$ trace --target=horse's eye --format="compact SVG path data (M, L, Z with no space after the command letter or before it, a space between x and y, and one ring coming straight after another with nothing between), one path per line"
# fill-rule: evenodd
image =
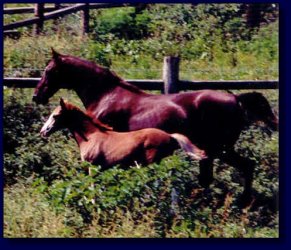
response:
M54 115L53 116L54 120L55 119L59 118L60 115L58 114Z

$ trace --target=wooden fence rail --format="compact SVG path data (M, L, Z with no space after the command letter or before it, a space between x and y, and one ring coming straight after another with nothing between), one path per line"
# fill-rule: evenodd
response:
M278 89L278 80L247 80L212 81L187 81L179 79L179 72L180 58L168 56L164 58L163 71L163 75L162 80L134 80L130 79L126 80L128 82L142 89L147 90L159 90L165 93L176 93L182 90L214 89L218 90L219 89ZM3 85L7 87L22 88L34 88L37 84L41 78L14 78L8 77L3 79ZM63 88L69 88L68 84L60 87Z
M37 24L41 23L47 20L55 19L61 17L81 11L85 12L85 15L83 15L83 29L84 33L89 31L88 23L89 25L89 9L93 9L112 8L117 7L136 6L137 4L132 3L128 4L116 3L105 3L85 4L81 4L76 4L72 6L63 7L59 9L55 7L49 10L53 10L52 12L44 13L50 9L48 8L43 8L41 13L35 10L39 10L38 5L41 5L37 3L35 8L33 8L33 13L35 13L35 17L19 21L4 25L3 28L4 33L7 31L11 32L10 30L30 25ZM4 14L28 13L31 13L32 10L30 6L29 8L14 8L4 9Z
M176 84L176 92L183 90L215 89L217 90L230 89L278 89L278 81L274 80L270 80L266 81L267 80L257 81L259 80L251 81L253 80L245 81L189 81L179 80ZM7 87L22 88L34 88L37 84L41 78L4 78L3 85ZM127 79L126 81L142 89L147 90L158 90L167 93L165 89L164 82L163 80L139 80ZM70 87L67 85L62 85L61 88L67 89Z
M43 15L42 17L42 21L53 19L67 15L81 10L84 8L85 4L77 4L75 5L50 12ZM24 19L26 20L19 21L9 24L3 26L3 29L4 31L18 28L34 24L38 23L41 19L41 18L37 17L33 17L35 18Z
M3 13L4 14L8 15L19 14L33 14L35 11L35 7L17 7L15 8L4 8ZM45 10L43 11L48 12L56 10L56 7L52 6L48 6L43 9Z
M9 15L20 14L30 14L34 13L35 7L10 7L8 8L4 8L3 10L3 14ZM135 4L131 4L113 3L90 3L90 9L97 9L104 8L119 7L128 6L132 6ZM60 9L60 7L69 7L69 6L65 4L55 4L55 6L51 5L45 7L44 11L47 12L53 11L57 9ZM57 8L56 5L58 6Z

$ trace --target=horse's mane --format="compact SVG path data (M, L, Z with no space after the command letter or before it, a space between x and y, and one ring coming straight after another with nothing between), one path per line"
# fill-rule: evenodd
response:
M62 55L65 60L71 63L75 63L77 62L81 65L90 70L96 74L103 74L107 79L108 77L108 82L112 83L135 93L143 93L143 91L137 87L127 82L120 77L113 71L94 62L79 58L74 56L68 55Z
M127 82L117 75L114 71L109 71L111 70L107 69L110 73L115 79L118 79L118 81L116 81L117 85L122 86L120 87L124 87L124 88L136 93L143 93L143 91L137 87Z
M66 102L66 109L72 111L74 111L80 114L84 117L90 121L98 128L102 131L111 131L114 129L108 125L103 123L99 120L98 119L93 117L90 113L87 112L87 113L84 112L79 108L71 104Z

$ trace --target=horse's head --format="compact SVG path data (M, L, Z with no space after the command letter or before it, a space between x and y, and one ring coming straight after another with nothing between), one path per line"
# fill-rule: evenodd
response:
M41 79L37 85L34 92L32 100L38 104L46 104L51 96L52 96L60 89L60 85L62 81L62 76L61 72L62 68L62 55L61 55L54 50L52 48L52 58L48 64L45 70Z
M278 130L278 118L274 113L268 101L262 94L257 92L252 92L254 93L250 93L240 94L238 97L242 104L248 115L248 118L252 121L261 121L265 123L269 128L275 131Z
M41 129L40 133L42 137L47 137L56 131L62 129L66 127L66 123L69 121L66 118L67 105L65 101L61 98L60 101L60 106L56 107L55 109L50 116Z

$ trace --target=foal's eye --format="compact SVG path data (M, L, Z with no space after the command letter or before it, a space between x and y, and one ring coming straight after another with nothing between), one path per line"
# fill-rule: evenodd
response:
M54 117L52 118L56 119L61 115L57 114L52 116Z

